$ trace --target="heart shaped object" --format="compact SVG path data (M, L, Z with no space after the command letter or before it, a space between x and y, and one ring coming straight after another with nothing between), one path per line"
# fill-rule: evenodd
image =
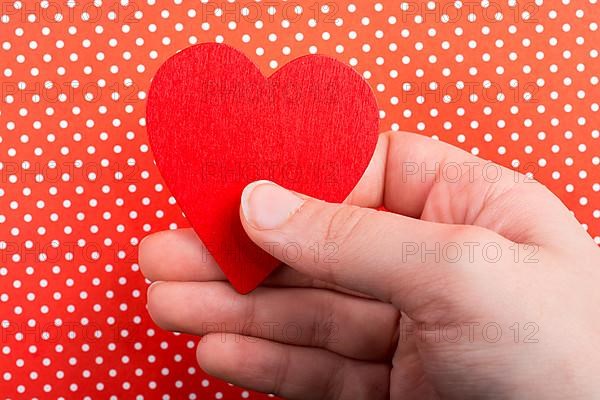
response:
M292 61L267 78L262 75L257 66L240 52L226 45L205 43L187 48L168 59L158 70L152 82L147 102L147 128L151 147L164 180L198 235L236 290L241 293L248 293L281 263L251 241L242 228L239 213L241 191L249 182L262 179L270 180L290 189L331 202L342 202L361 178L373 154L377 140L379 117L375 99L367 83L351 68L331 58L318 55L303 56ZM281 243L272 245L289 246L294 244Z

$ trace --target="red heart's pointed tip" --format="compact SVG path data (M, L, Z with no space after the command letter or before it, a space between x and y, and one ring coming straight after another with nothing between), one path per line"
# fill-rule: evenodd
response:
M244 295L248 294L257 288L260 284L260 283L250 286L246 285L240 286L236 286L232 284L232 285L236 291L240 294Z
M251 292L261 285L261 284L266 278L266 276L260 279L256 279L256 277L247 277L244 279L235 279L229 278L231 284L234 289L239 293L243 295L247 294Z

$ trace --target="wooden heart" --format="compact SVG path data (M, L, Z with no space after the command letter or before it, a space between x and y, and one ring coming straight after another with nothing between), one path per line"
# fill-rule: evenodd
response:
M341 202L349 194L363 174L375 149L378 131L378 110L375 99L367 83L351 68L331 58L318 55L303 56L292 61L266 79L257 67L240 52L226 45L207 43L188 48L169 58L158 70L152 82L147 102L147 126L150 144L163 178L193 227L236 290L247 294L281 263L252 243L243 230L239 217L240 194L246 185L255 180L268 179L290 189L331 202Z

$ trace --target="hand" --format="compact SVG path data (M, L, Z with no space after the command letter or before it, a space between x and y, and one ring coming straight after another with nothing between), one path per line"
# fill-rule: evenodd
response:
M344 204L329 204L262 181L249 184L242 196L240 218L251 239L288 265L277 270L261 287L246 296L235 293L192 230L184 229L151 235L140 246L139 264L146 277L154 282L148 290L148 309L155 322L165 329L204 336L197 350L198 363L206 372L240 386L296 399L537 398L598 398L600 394L596 370L600 362L600 320L597 316L600 303L600 251L565 206L540 183L443 143L410 133L382 133L375 154L363 178Z

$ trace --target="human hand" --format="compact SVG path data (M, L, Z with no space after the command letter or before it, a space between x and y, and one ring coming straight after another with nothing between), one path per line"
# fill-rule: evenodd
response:
M162 232L146 238L140 246L139 262L144 275L153 282L148 291L148 309L155 322L165 329L204 336L196 354L203 370L237 385L294 399L321 398L347 399L496 398L596 398L600 396L595 369L600 362L600 320L596 317L600 303L600 251L565 206L541 184L443 143L410 133L382 133L375 154L358 186L343 205L325 203L265 182L251 183L244 192L239 216L250 239L288 265L274 272L262 286L246 296L235 293L192 229Z

